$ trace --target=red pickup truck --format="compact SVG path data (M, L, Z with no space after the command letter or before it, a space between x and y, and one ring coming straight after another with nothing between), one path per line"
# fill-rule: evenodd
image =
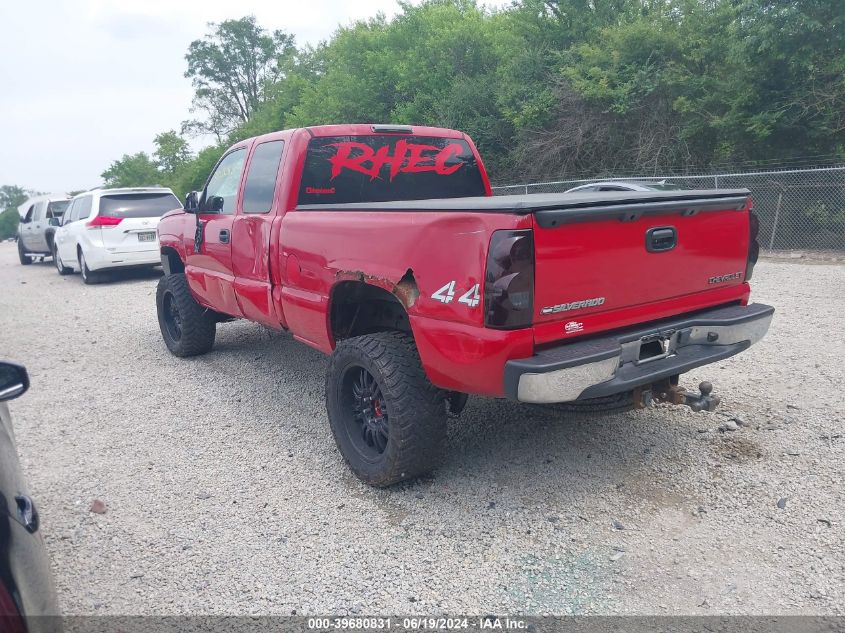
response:
M155 297L165 345L177 356L199 355L212 349L217 322L244 318L278 330L290 330L295 338L331 356L325 381L328 417L338 448L356 475L369 484L383 486L422 474L435 466L445 440L447 413L460 413L468 393L532 403L577 402L589 407L644 406L656 399L708 410L719 402L705 382L697 394L677 386L680 373L740 353L766 334L774 308L749 302L749 280L758 256L757 225L748 190L617 192L493 196L483 163L472 141L460 131L429 127L355 124L286 130L238 142L221 157L202 192L188 194L184 208L167 213L158 226L164 272Z

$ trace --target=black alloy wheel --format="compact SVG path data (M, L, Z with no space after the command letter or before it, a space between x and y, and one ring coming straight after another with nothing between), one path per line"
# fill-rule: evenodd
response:
M163 309L162 313L164 324L170 337L177 342L181 340L182 336L182 319L174 296L172 292L168 291L164 294L163 301Z
M364 367L353 365L348 367L343 377L342 400L348 414L344 416L345 428L353 445L363 458L369 460L377 458L386 450L389 438L389 412L382 391L373 375Z

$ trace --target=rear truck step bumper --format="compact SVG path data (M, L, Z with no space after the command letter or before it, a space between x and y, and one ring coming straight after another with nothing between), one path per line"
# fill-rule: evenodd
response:
M510 360L504 366L504 391L507 398L528 403L558 403L612 395L656 383L704 365L738 354L763 338L769 328L775 308L762 304L752 304L747 306L731 306L708 310L622 330L612 335L540 350L530 358Z

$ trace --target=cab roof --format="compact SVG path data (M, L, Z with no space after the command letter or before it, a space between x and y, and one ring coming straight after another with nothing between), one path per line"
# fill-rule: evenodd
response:
M368 124L342 124L313 126L304 128L313 136L323 137L330 136L345 136L385 134L409 134L421 136L429 136L449 138L464 138L464 134L458 130L437 127L391 124Z

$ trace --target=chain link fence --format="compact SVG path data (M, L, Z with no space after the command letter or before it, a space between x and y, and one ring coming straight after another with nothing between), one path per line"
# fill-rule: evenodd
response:
M808 169L739 172L719 174L632 178L623 179L645 182L666 181L687 189L719 189L746 188L751 191L755 210L760 220L760 244L766 250L845 250L845 166ZM601 181L619 180L623 178L567 180L493 187L495 195L562 192L577 186Z

